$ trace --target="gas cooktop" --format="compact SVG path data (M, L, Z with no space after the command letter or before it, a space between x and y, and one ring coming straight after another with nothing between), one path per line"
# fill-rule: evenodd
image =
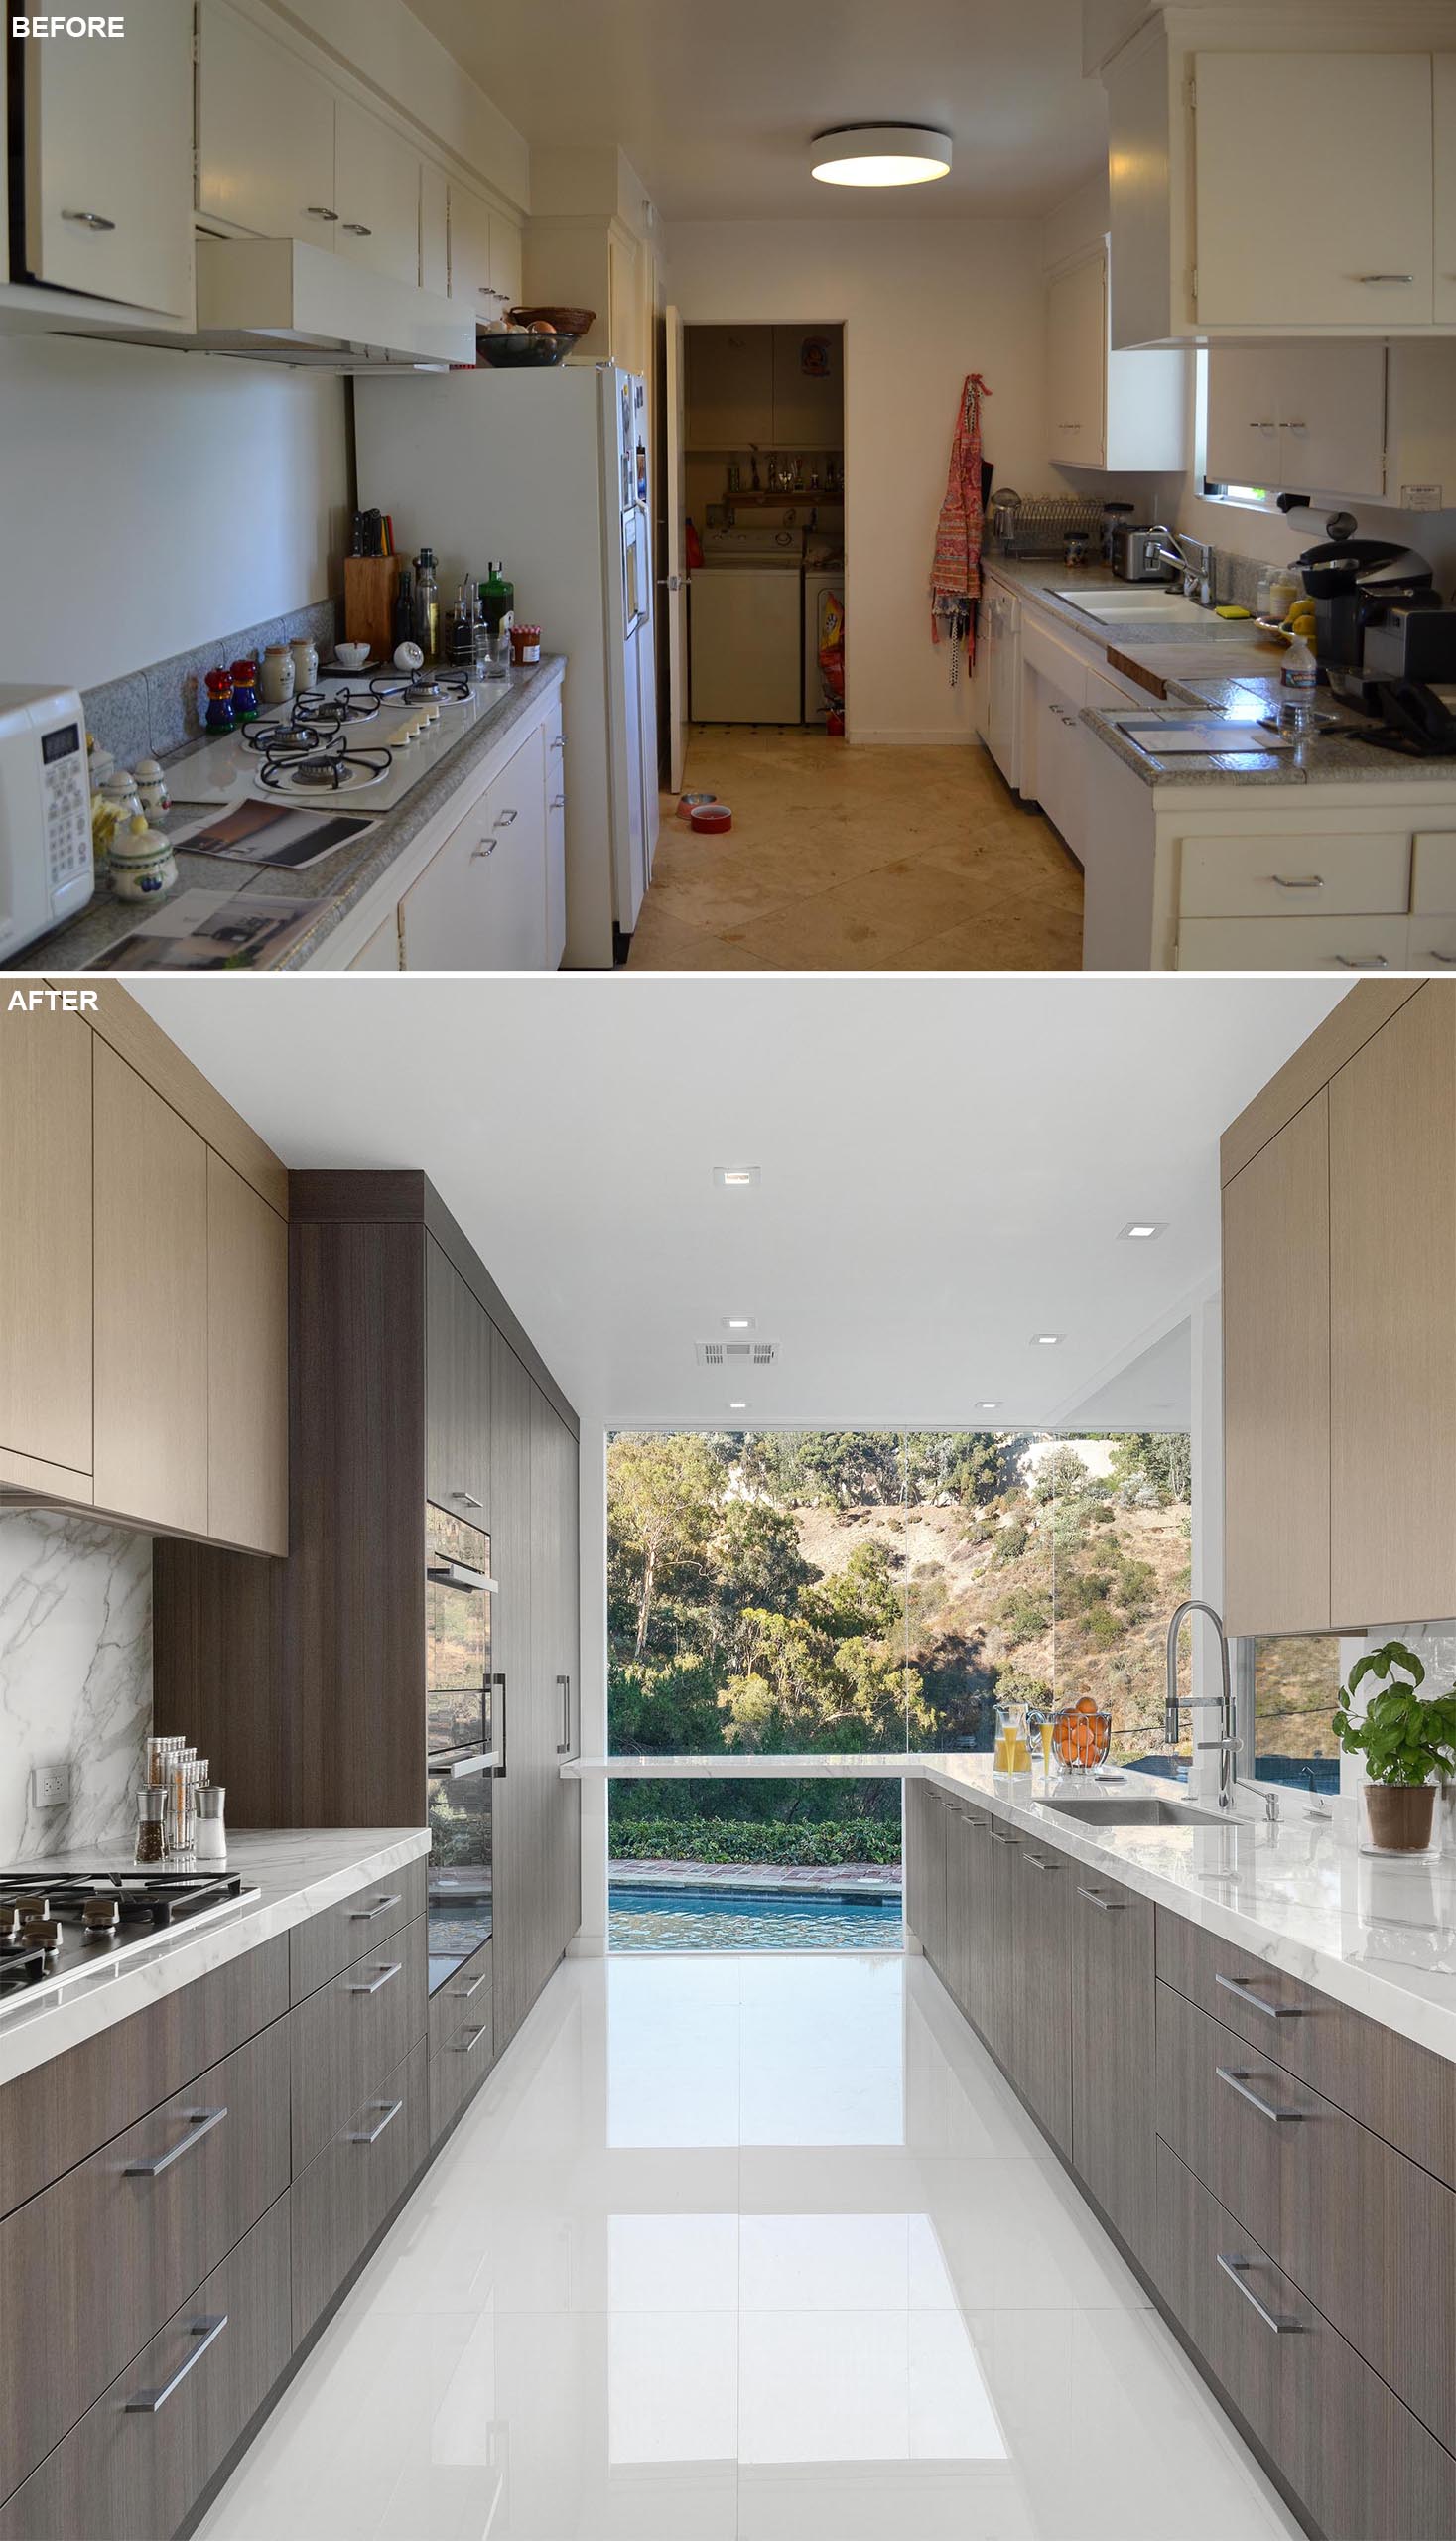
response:
M187 1872L140 1870L54 1874L18 1871L0 1875L0 2015L76 1975L92 1972L154 1943L162 1936L256 1899L261 1891L226 1871Z

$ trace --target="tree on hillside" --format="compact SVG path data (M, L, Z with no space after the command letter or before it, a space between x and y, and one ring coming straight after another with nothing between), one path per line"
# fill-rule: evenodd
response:
M1112 1443L1112 1481L1126 1500L1149 1494L1161 1504L1189 1504L1192 1496L1191 1441L1186 1432L1165 1433L1129 1433L1118 1436Z
M725 1486L725 1469L698 1434L619 1433L608 1450L608 1495L611 1514L608 1588L613 1601L634 1610L632 1658L640 1663L646 1649L655 1606L669 1585L696 1589Z

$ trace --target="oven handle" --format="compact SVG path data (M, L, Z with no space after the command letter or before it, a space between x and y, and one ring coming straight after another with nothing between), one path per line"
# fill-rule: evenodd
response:
M501 1770L501 1751L481 1750L451 1762L429 1763L426 1771L432 1779L456 1780Z
M453 1561L433 1562L427 1562L427 1579L433 1583L451 1586L474 1592L496 1593L497 1582L486 1574L466 1565Z
M491 1675L488 1681L491 1687L499 1689L498 1739L494 1753L498 1759L493 1768L494 1776L499 1779L507 1778L507 1682L504 1672L498 1672Z

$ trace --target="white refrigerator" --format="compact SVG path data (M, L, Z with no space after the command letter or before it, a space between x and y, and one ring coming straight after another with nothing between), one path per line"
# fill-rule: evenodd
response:
M565 654L567 967L606 969L621 956L647 890L658 826L658 774L647 403L644 381L611 364L356 380L354 387L358 500L392 515L396 548L408 559L427 543L437 552L443 617L467 570L483 579L488 559L500 559L515 588L517 616L541 625L543 651Z

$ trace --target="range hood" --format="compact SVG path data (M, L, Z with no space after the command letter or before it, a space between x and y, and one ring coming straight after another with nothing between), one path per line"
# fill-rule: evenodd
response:
M191 341L199 349L344 372L474 366L476 357L475 312L330 252L289 238L221 238L199 233L197 240L197 323Z

